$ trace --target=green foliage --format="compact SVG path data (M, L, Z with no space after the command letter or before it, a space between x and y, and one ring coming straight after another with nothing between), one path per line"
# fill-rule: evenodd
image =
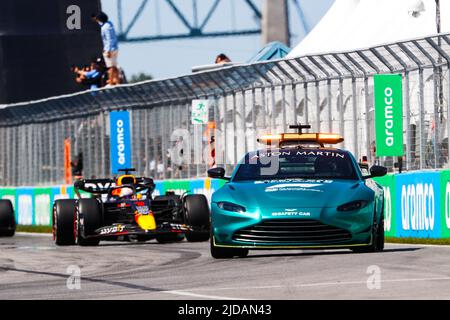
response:
M154 79L153 78L153 76L149 74L142 72L140 72L140 73L132 75L128 82L130 83L134 83L146 81Z

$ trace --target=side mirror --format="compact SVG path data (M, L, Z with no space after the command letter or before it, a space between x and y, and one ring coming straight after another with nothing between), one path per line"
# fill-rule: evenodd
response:
M226 180L230 180L229 178L225 177L225 169L223 168L213 168L209 170L208 171L208 176L209 178Z
M370 168L370 176L364 177L364 179L368 179L377 177L381 177L385 176L388 172L388 170L386 167L378 166L374 166Z

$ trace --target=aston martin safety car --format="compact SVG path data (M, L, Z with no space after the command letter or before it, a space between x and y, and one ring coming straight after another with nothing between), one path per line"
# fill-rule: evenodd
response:
M4 199L0 200L0 237L10 237L14 236L16 230L16 226L14 210L12 204L10 200L9 200Z
M54 240L57 245L70 245L93 246L98 245L101 240L117 240L144 241L155 239L161 243L181 241L185 238L189 242L207 241L209 237L209 228L210 214L208 201L204 195L188 194L178 195L169 192L162 196L152 196L156 186L151 178L139 178L129 173L134 169L126 169L122 175L116 179L79 180L75 182L74 189L78 199L68 199L56 200L53 207L53 232ZM90 193L93 198L83 198L80 191Z
M210 248L213 258L246 257L251 249L351 249L355 252L370 252L383 251L384 245L383 188L370 178L387 175L387 168L374 165L367 176L363 174L354 156L348 151L324 146L339 144L345 140L337 134L303 133L303 129L310 129L310 126L291 126L290 129L299 129L298 133L291 133L264 136L258 142L268 145L266 149L250 153L239 163L230 177L225 177L225 171L222 167L209 170L209 177L227 180L226 184L212 195Z

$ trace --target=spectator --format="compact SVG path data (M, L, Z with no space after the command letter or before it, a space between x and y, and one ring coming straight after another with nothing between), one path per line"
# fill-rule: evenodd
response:
M101 12L94 17L96 21L101 27L101 32L103 43L103 54L106 65L108 69L108 85L115 85L120 84L120 74L118 66L118 55L119 51L118 42L117 36L113 25L108 16L103 12Z
M78 155L75 160L71 162L72 170L72 175L77 179L78 179L82 178L83 174L83 153L79 151Z
M72 71L76 74L76 82L82 85L90 86L90 89L96 89L100 87L104 86L105 67L103 62L101 58L92 60L91 66L86 66L81 69L75 66L72 67Z
M162 161L160 156L158 156L157 163L157 168L156 166L157 174L157 179L160 180L164 179L164 175L165 167L163 162Z
M222 64L229 63L232 61L224 54L222 53L220 54L216 57L215 64Z

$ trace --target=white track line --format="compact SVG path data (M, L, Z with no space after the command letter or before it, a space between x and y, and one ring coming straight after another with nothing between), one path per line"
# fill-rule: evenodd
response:
M245 300L247 299L239 298L228 297L218 296L208 295L198 294L186 291L183 291L172 290L168 291L162 291L161 293L173 294L174 295L184 296L200 298L206 299L217 300Z
M238 290L236 291L245 290L253 290L272 289L295 288L311 287L332 286L358 285L367 285L367 280L363 281L352 281L332 282L314 283L294 285L288 285L284 286L280 285L269 286L239 287L217 288L204 288L191 289L189 290L196 291L206 292L211 291L221 291ZM439 281L450 281L450 277L442 277L440 278L424 278L400 279L380 280L381 283L388 283L411 282L416 282Z
M408 246L425 247L442 248L446 248L450 249L450 245L439 245L423 244L419 244L413 243L415 244L399 243L385 243L391 246ZM16 235L21 236L40 237L52 237L52 233L43 233L23 232L16 232Z
M52 233L39 233L23 232L16 232L15 235L22 236L40 237L51 237L53 236Z
M441 245L423 244L417 244L399 243L385 243L388 244L390 246L410 246L425 247L440 248L444 248L449 249L450 247L450 245Z

